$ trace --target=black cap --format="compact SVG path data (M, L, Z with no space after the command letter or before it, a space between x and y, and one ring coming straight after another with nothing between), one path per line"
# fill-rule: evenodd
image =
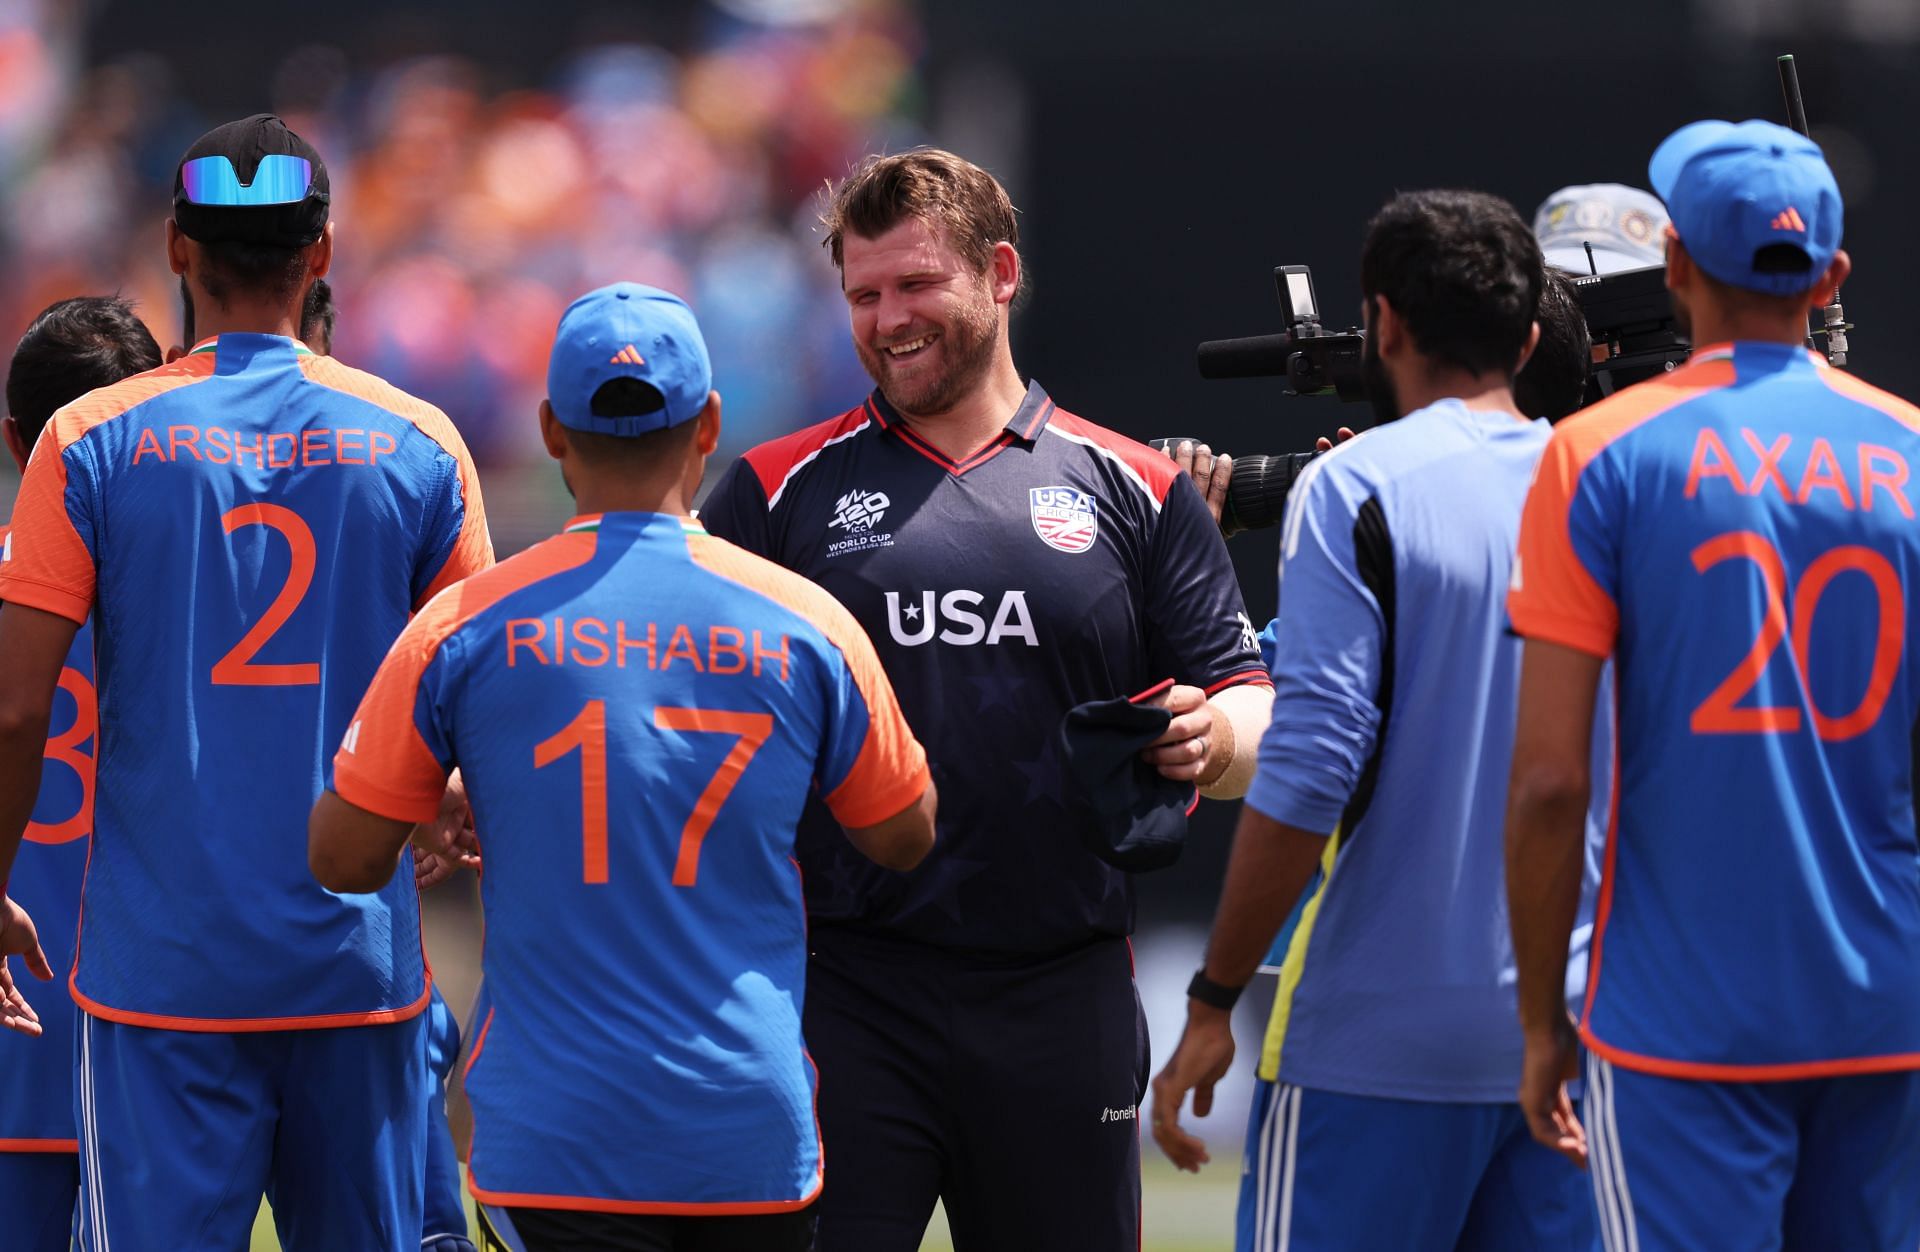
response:
M330 189L327 171L317 151L275 115L263 113L222 125L204 134L186 151L176 169L173 214L183 234L200 243L243 242L294 248L307 246L319 240L330 217ZM204 156L225 156L243 185L251 185L262 157L275 154L302 157L311 165L311 184L305 199L293 203L253 206L216 206L193 203L187 199L182 172L188 162Z
M1166 778L1140 759L1140 753L1164 734L1173 717L1169 709L1149 702L1173 684L1170 679L1130 700L1120 698L1079 704L1067 712L1059 731L1066 758L1066 775L1074 785L1063 798L1076 821L1084 846L1104 862L1135 874L1162 868L1175 863L1183 851L1188 819L1199 798L1195 784Z

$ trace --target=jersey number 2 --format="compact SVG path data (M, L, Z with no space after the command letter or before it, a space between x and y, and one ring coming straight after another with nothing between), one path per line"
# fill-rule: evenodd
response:
M1829 742L1849 739L1864 733L1878 721L1894 686L1904 644L1905 608L1903 588L1890 562L1878 551L1859 545L1838 546L1824 553L1805 570L1793 595L1791 624L1786 604L1786 570L1783 556L1766 538L1752 531L1721 533L1698 546L1691 555L1696 571L1702 573L1726 560L1745 559L1760 569L1766 595L1766 610L1760 632L1743 660L1693 711L1690 728L1696 733L1793 733L1802 727L1799 707L1736 707L1736 703L1756 686L1791 626L1791 650L1803 684L1811 668L1811 634L1816 610L1831 581L1844 572L1865 574L1874 588L1879 620L1872 664L1865 692L1855 709L1837 718L1821 711L1808 688L1807 705L1816 735Z
M217 685L282 686L318 684L320 678L318 662L287 664L255 664L252 659L292 615L312 583L316 565L316 544L311 530L296 512L281 505L257 502L228 511L221 519L227 534L249 525L263 525L285 536L292 554L287 580L259 621L212 667L212 682Z
M772 718L770 714L691 708L655 707L652 721L657 728L680 733L708 733L734 736L735 741L701 793L683 827L672 880L676 887L691 887L696 884L702 843L718 814L759 748L772 734ZM589 700L570 723L534 747L534 767L542 768L577 749L580 753L582 805L583 882L602 885L608 881L608 850L606 720L604 700Z

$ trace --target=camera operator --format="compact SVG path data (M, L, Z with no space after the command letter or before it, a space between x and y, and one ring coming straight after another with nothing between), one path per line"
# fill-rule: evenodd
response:
M1554 269L1546 270L1536 317L1540 330L1539 342L1514 381L1514 400L1522 412L1557 422L1584 404L1592 342L1568 277ZM1191 478L1225 536L1278 522L1285 496L1264 507L1271 509L1271 518L1254 525L1241 525L1242 516L1230 510L1231 488L1236 462L1229 454L1214 452L1207 443L1182 438L1152 441ZM1265 459L1298 461L1297 474L1313 457L1355 437L1355 430L1342 425L1333 438L1319 437L1314 454L1291 454Z
M1514 401L1522 413L1557 423L1585 405L1593 342L1569 277L1551 266L1544 271L1541 298L1535 314L1540 334L1535 350L1515 378Z
M1154 1086L1153 1135L1178 1166L1196 1170L1208 1155L1176 1120L1189 1090L1203 1113L1235 1053L1228 1011L1315 868L1326 870L1294 938L1260 1066L1239 1246L1267 1240L1346 1249L1448 1248L1508 1240L1551 1249L1590 1246L1593 1209L1578 1169L1532 1139L1513 1099L1523 1044L1514 1014L1512 946L1497 920L1505 915L1501 830L1521 647L1506 631L1504 600L1524 495L1550 431L1515 407L1512 377L1534 345L1543 269L1539 247L1511 206L1481 192L1439 191L1398 195L1371 222L1361 261L1368 397L1387 424L1319 458L1299 479L1283 530L1275 712L1242 814L1204 966L1191 984L1186 1034Z

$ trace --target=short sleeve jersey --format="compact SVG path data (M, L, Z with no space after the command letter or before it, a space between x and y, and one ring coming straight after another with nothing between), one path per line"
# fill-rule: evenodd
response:
M999 436L959 465L925 443L878 392L846 415L754 449L730 468L701 509L712 531L803 575L832 592L870 634L913 726L926 742L940 791L939 842L921 867L905 877L863 861L817 804L802 821L800 857L813 919L954 949L1032 954L1058 951L1133 927L1130 878L1088 853L1070 798L1058 730L1067 711L1080 702L1130 696L1168 678L1214 691L1239 683L1268 681L1223 542L1199 494L1167 457L1059 409L1035 383Z
M1522 644L1507 631L1505 593L1526 489L1548 438L1549 426L1447 399L1363 435L1315 460L1292 490L1284 523L1273 662L1276 704L1246 804L1273 819L1329 838L1319 884L1303 909L1284 962L1260 1073L1270 1080L1380 1098L1500 1103L1512 1098L1523 1051L1514 995L1514 955L1506 922L1503 837Z
M76 636L58 680L36 805L11 872L7 893L33 917L45 953L57 980L69 976L92 822L97 713L91 628L83 626ZM75 1016L62 990L37 997L43 1035L31 1038L0 1030L0 1152L77 1152L72 1093ZM10 530L0 525L0 553ZM31 980L23 980L32 1000Z
M848 827L871 826L908 808L927 787L926 762L859 627L821 590L672 516L624 512L590 518L440 596L413 622L381 669L335 760L334 786L346 801L400 822L432 817L448 770L462 769L483 847L484 990L465 1082L474 1112L471 1188L484 1203L628 1212L751 1213L793 1209L813 1199L822 1180L811 1068L801 1036L806 955L804 907L791 849L810 787Z
M1913 658L1920 627L1909 598L1920 564L1911 468L1920 461L1920 411L1791 346L1744 342L1703 349L1671 376L1632 388L1566 421L1556 432L1528 501L1509 608L1516 631L1616 661L1619 729L1617 830L1608 844L1582 1031L1589 1046L1618 1065L1676 1077L1739 1081L1920 1067L1920 865L1917 861L1909 750L1920 694Z
M319 887L306 866L306 817L325 780L328 754L380 660L415 608L441 587L492 562L477 479L464 445L446 416L380 381L275 335L223 335L175 363L91 393L56 413L34 449L0 571L0 599L85 621L93 613L100 716L95 824L72 987L81 1006L106 1019L182 1029L247 1030L358 1024L408 1017L427 1003L416 890L405 881L373 895L336 895Z

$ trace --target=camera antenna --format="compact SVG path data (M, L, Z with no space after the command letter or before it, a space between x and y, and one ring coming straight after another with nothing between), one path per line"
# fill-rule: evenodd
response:
M1598 276L1597 264L1590 241L1582 241L1589 264L1591 276Z
M1837 288L1833 300L1823 311L1823 327L1814 333L1825 336L1826 354L1831 365L1846 366L1849 348L1847 334L1853 327L1846 319ZM1778 73L1791 129L1805 137L1810 137L1803 96L1800 88L1794 56L1788 53L1777 58Z

